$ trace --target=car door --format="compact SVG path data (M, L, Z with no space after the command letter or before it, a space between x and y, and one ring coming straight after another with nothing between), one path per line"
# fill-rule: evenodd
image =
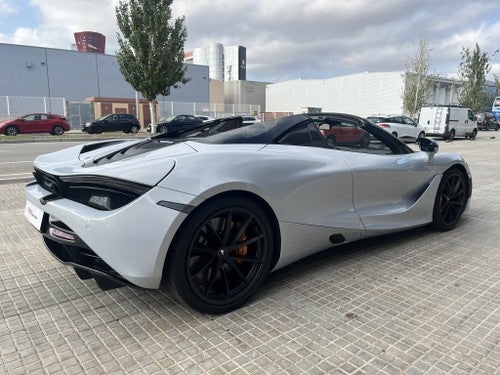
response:
M407 228L420 225L431 221L435 193L440 180L431 169L429 158L425 153L419 152L404 154L394 154L377 139L372 136L369 147L353 149L352 151L345 150L342 154L347 164L351 167L353 175L353 200L355 209L367 230L381 231L392 228Z
M402 116L402 125L404 129L404 133L406 137L417 138L418 136L419 130L415 121L414 122L411 118L404 116Z
M39 115L35 114L32 114L24 116L17 121L16 125L19 129L21 133L36 133L38 128L37 126L38 122L37 119Z
M108 116L106 127L105 125L105 129L107 129L107 131L116 131L120 130L120 123L119 116L118 114L114 114L109 117Z
M39 132L42 132L47 133L52 131L53 123L54 121L52 116L45 114L40 114L40 119L38 122L38 126Z

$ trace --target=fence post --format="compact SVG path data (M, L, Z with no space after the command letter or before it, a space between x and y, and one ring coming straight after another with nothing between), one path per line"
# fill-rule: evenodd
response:
M193 102L193 115L196 115L196 102Z
M9 117L11 116L10 109L10 105L9 96L6 96L7 112Z

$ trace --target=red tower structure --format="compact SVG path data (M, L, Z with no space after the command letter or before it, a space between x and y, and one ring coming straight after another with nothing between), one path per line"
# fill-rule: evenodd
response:
M105 52L105 36L101 33L89 31L84 31L80 32L75 32L74 36L77 48L78 51L83 52L90 52L104 54Z

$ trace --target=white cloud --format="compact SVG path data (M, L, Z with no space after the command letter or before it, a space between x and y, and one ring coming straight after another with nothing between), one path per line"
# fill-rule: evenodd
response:
M219 0L173 0L173 13L175 17L185 15L188 34L186 51L208 43L218 42L228 45L242 45L247 48L248 78L267 81L294 78L323 78L355 72L403 70L407 56L412 55L421 36L425 37L431 49L431 70L446 75L457 71L462 47L472 48L476 41L492 58L492 73L499 74L500 54L493 55L500 39L500 3L486 0L473 1L463 0L420 1L406 0L391 2L364 0L241 0L237 1ZM66 48L74 41L73 32L87 30L98 31L107 36L107 53L113 53L117 49L115 7L119 0L31 0L31 4L38 10L40 23L35 27L14 29L11 34L0 34L0 41L14 43ZM4 0L0 0L0 9L9 4Z

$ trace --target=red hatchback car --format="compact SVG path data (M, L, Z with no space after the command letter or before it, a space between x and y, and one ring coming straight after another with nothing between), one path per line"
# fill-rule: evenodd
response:
M26 115L17 119L0 122L0 134L4 134L8 136L14 136L21 133L49 133L53 135L62 135L65 131L69 131L70 127L69 121L64 117L56 114L44 113L35 113Z
M319 127L319 128L327 143L330 147L343 146L341 145L350 146L358 146L362 148L367 148L370 143L370 134L361 128L356 124L346 121L333 120L329 119L324 119Z

